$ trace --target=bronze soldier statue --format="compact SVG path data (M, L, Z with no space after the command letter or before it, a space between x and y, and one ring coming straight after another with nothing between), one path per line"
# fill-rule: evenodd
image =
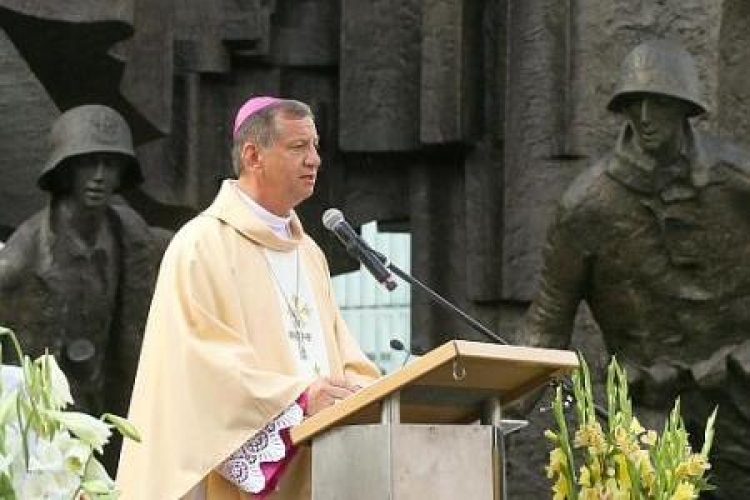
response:
M607 108L626 118L613 150L576 179L565 194L547 235L539 291L521 325L521 339L533 345L567 347L578 304L585 300L602 331L607 349L626 365L638 413L651 425L661 425L676 397L681 397L683 414L694 435L701 439L703 423L716 405L720 406L712 459L716 498L750 498L750 355L750 158L737 148L718 141L694 129L688 119L706 112L693 59L678 43L651 40L636 47L623 62L620 82Z
M53 353L69 378L77 409L96 415L104 411L126 415L140 349L142 334L159 260L166 242L163 234L152 231L138 214L121 201L115 202L113 196L118 190L132 188L144 180L133 148L130 129L124 119L113 109L99 105L86 105L71 109L59 117L51 131L51 153L38 178L38 186L50 193L50 201L45 208L20 225L0 251L0 324L13 328L18 334L25 352L33 357L43 354L46 348ZM116 462L117 451L113 449L105 460L112 473Z

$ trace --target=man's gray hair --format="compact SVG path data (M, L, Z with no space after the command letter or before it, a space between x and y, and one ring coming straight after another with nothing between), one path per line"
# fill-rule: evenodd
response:
M294 119L315 118L308 104L299 101L288 99L283 99L260 110L247 118L237 131L234 137L232 151L232 163L235 175L239 177L242 167L242 148L248 141L262 148L267 148L272 146L277 138L278 131L275 122L275 117L279 115Z

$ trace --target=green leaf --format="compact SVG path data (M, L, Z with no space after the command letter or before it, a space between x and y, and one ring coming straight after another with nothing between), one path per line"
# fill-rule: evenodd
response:
M717 415L718 409L717 405L707 421L704 433L704 441L703 446L701 451L701 455L708 461L708 456L712 446L714 437L714 426Z
M12 330L4 326L0 326L0 337L6 336L10 338L14 347L19 363L20 363L23 358L23 353L20 344L16 335Z
M17 498L10 477L6 474L0 474L0 497L4 500L16 500Z
M564 471L568 485L568 488L571 493L571 500L577 500L577 472L570 442L568 429L563 410L562 399L562 388L558 386L556 390L555 399L553 403L553 411L555 419L559 429L560 447L566 456L567 466Z

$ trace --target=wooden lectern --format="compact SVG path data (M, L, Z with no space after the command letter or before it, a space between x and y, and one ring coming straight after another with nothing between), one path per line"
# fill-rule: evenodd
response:
M578 367L577 355L569 351L511 346L465 341L450 341L350 397L319 413L292 429L291 439L296 444L312 443L312 500L498 500L505 499L504 426L502 411L504 406Z

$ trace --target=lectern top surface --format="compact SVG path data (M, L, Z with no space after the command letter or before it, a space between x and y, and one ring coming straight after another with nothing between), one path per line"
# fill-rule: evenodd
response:
M499 397L503 404L508 404L554 379L565 375L578 367L577 356L571 351L492 344L457 340L446 343L407 365L400 370L382 378L363 390L310 418L292 430L292 440L296 443L304 442L331 427L340 425L378 423L380 416L380 402L395 393L400 394L401 423L456 423L470 421L478 417L482 401L492 397Z

